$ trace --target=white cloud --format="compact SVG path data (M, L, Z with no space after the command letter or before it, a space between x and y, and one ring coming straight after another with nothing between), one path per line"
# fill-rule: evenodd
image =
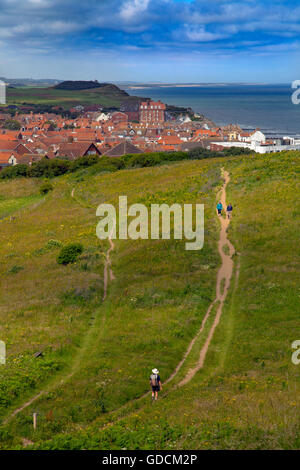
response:
M194 42L209 42L224 38L228 35L222 34L209 32L203 27L205 26L187 25L188 24L184 25L185 29L183 32L184 38L189 41Z
M29 4L32 4L33 6L40 7L46 7L51 6L51 2L50 2L47 0L28 0Z
M132 20L137 18L137 15L146 11L150 2L150 0L127 0L122 6L120 11L120 15L123 20L128 21Z
M64 21L56 20L58 21L50 22L44 26L50 31L48 32L62 34L80 30L82 29L82 25L72 22L74 23Z

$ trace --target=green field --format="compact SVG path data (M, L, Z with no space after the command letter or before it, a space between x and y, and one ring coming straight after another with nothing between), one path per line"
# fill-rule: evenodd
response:
M56 88L32 87L7 88L7 105L14 105L31 104L38 105L58 106L69 109L77 105L91 105L98 104L104 107L119 107L124 99L129 99L119 90L109 86L88 90L77 91L54 89Z
M1 280L0 316L0 339L7 343L7 364L0 367L0 449L18 449L27 445L36 449L294 449L300 447L299 408L299 367L291 362L291 343L299 337L299 245L298 241L300 208L298 199L300 154L293 152L278 155L237 157L175 163L149 168L99 173L93 167L52 180L55 189L46 196L39 197L40 179L21 179L0 183L0 212L6 216L1 220L0 258ZM128 203L205 203L205 244L201 252L185 251L183 241L174 240L142 241L116 241L111 257L115 279L109 283L107 299L103 302L103 269L109 242L97 240L95 232L97 222L96 209L101 202L117 204L119 195L128 195ZM199 328L209 305L215 297L216 276L220 263L217 247L220 226L215 211L216 196L222 184L221 168L225 168L231 176L226 199L234 205L234 216L227 233L238 253L234 256L234 273L220 322L212 339L203 368L183 387L176 387L188 370L195 364L212 324L216 308L212 312L186 360L173 380L164 387L160 400L153 404L147 394L149 373L154 366L159 368L163 382L172 374ZM85 250L75 264L66 266L57 264L58 245L81 241ZM14 416L15 411L42 391L42 395ZM38 427L34 432L32 425L32 412L38 412ZM41 350L44 356L36 358L32 354Z

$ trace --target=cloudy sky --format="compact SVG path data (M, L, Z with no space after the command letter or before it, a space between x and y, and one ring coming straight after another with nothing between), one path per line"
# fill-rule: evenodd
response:
M0 0L0 76L11 78L24 77L70 79L97 79L101 81L128 81L203 82L265 82L270 83L289 82L300 78L300 1L264 0L237 1L233 0L6 0Z

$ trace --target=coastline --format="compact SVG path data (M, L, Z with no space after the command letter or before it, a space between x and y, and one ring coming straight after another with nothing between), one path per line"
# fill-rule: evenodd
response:
M152 84L154 85L151 84L147 85L134 85L126 86L126 89L140 89L159 88L196 88L200 87L203 88L211 86L212 85L200 84L164 84L160 85ZM217 84L213 86L222 86L226 87L228 85L224 84Z
M203 115L209 120L214 122L219 126L225 126L231 124L238 124L242 129L249 130L259 128L268 135L273 136L300 136L300 106L295 106L291 99L292 93L291 86L287 84L272 85L266 84L244 84L240 85L226 84L217 85L197 84L158 84L148 85L131 83L125 90L139 97L151 96L152 100L159 100L172 106L182 107L186 109L190 108L197 114Z

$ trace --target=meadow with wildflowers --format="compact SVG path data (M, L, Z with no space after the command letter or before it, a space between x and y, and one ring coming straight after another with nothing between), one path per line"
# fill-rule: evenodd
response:
M294 449L300 446L299 421L299 369L291 361L291 343L299 336L298 295L299 252L298 242L300 206L298 202L300 157L298 151L284 154L246 156L167 164L157 167L126 170L103 174L91 168L52 179L53 190L43 197L39 195L40 182L24 179L0 182L0 196L13 199L38 197L21 208L16 204L13 216L0 220L1 234L0 253L1 267L0 338L7 343L7 365L0 368L0 417L4 420L19 406L43 389L45 393L33 403L0 427L0 449L23 448L25 438L33 449ZM108 242L96 238L96 207L102 203L118 204L118 195L127 195L129 203L205 203L205 243L202 251L191 252L184 250L184 240L117 240L111 256L115 279L110 283L107 299L103 302L103 269ZM177 388L180 378L195 362L213 319L214 311L177 377L165 386L159 401L152 405L147 393L149 373L154 366L159 368L163 382L172 374L201 323L206 311L214 296L217 269L220 263L217 248L219 226L215 211L216 195L222 183L220 170L223 166L231 175L226 198L234 205L234 215L227 234L238 252L234 257L235 269L224 311L208 352L204 367L183 387ZM56 263L60 247L71 243L80 243L85 249L75 263L65 266ZM32 430L32 414L38 411L38 428ZM40 357L33 356L36 351L43 351ZM23 269L10 272L15 265Z

